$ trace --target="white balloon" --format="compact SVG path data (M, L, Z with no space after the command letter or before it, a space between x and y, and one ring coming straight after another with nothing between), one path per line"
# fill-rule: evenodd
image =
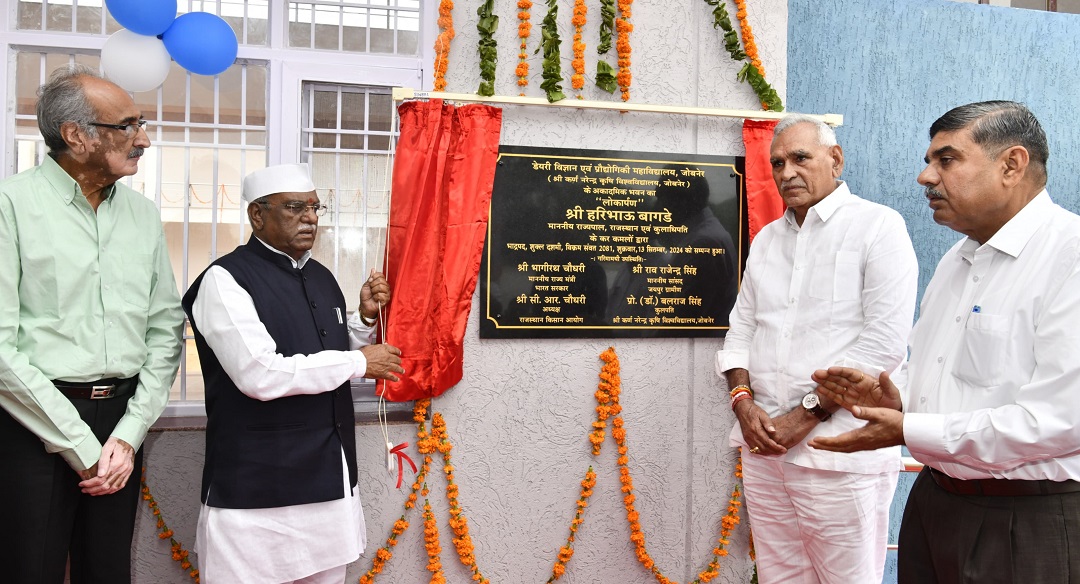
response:
M158 88L165 80L170 70L171 58L162 40L154 36L146 36L135 33L127 29L121 29L111 35L102 48L101 63L105 76L122 88L131 92L149 91Z

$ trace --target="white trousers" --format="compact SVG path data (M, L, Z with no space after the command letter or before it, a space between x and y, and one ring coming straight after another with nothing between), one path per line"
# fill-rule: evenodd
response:
M757 557L759 584L880 584L883 576L890 506L900 471L877 474L860 474L805 468L765 456L746 454L743 458L744 488Z

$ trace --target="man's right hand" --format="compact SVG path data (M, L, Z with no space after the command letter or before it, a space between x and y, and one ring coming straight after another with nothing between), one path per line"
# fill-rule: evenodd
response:
M98 468L98 463L95 463L90 469L76 471L81 481L89 480L90 479L96 477Z
M366 345L360 349L367 361L367 366L365 377L376 379L384 379L396 382L400 380L394 373L404 374L406 370L401 366L400 349L388 344Z
M736 403L734 410L740 425L744 439L749 448L750 454L765 455L780 455L786 453L787 449L772 437L776 432L775 425L766 412L754 403L753 399L744 399Z

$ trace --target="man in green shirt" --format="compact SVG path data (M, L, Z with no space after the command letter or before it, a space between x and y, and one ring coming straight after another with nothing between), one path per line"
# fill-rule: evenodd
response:
M40 165L0 182L0 460L6 470L0 484L0 547L5 553L4 582L35 584L62 583L70 551L71 583L130 583L130 548L139 496L140 448L146 433L165 406L180 358L183 317L158 211L152 200L116 181L136 173L140 155L150 144L140 111L126 92L85 67L74 66L56 71L39 91L38 124L50 154Z

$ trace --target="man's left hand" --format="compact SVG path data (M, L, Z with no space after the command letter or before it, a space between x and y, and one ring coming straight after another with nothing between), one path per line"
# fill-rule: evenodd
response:
M832 437L819 436L812 439L809 444L813 448L838 452L853 452L877 449L904 444L903 425L903 413L887 407L869 407L853 406L851 411L855 418L868 421L863 427Z
M97 475L79 483L83 493L95 496L112 494L123 488L126 484L134 468L134 448L129 444L115 436L111 436L102 447L101 455L97 465Z
M361 313L368 321L378 317L380 307L384 307L388 305L390 301L390 287L383 274L378 272L373 269L361 289L360 296L360 307Z

